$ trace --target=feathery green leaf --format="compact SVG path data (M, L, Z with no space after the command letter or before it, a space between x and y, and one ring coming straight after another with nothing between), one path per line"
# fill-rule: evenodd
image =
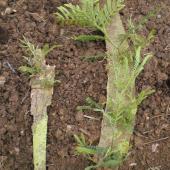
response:
M96 41L100 41L98 40L102 41L100 40L104 41L105 39L105 37L98 35L81 35L73 37L74 40L83 42Z
M59 22L67 24L72 24L90 27L98 29L103 32L105 33L106 28L110 23L111 19L118 11L124 7L122 1L118 0L115 3L115 0L106 0L106 2L102 8L101 8L98 0L81 0L81 1L80 5L74 5L70 3L69 4L65 4L62 6L58 7L58 12L55 13L56 16Z

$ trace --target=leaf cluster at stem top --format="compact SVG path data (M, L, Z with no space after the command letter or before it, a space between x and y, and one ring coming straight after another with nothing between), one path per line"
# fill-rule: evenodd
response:
M80 3L80 5L74 5L70 3L62 6L58 7L58 12L55 13L56 16L58 21L62 23L68 24L72 24L90 27L95 28L99 30L105 34L107 34L106 27L109 25L112 18L118 11L124 7L124 6L121 0L106 0L106 1L103 7L100 6L99 0L81 0Z
M40 47L36 46L27 39L28 38L23 37L23 40L21 40L21 47L25 49L26 56L24 57L26 60L28 65L22 66L18 69L22 72L31 76L33 76L43 71L45 62L45 58L49 52L53 50L53 49L57 47L56 45L55 45L51 47L50 48L48 44L46 44L42 47L44 48L38 48Z

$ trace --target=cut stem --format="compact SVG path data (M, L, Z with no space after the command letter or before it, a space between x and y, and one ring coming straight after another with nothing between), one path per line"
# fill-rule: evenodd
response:
M31 89L32 87L31 94L31 99L32 97L31 106L31 113L33 116L33 124L32 128L33 136L33 150L34 166L34 170L46 170L46 151L47 131L47 123L48 121L47 108L51 103L52 96L53 92L53 86L49 87L48 88L43 85L40 80L49 78L54 81L55 73L55 67L53 66L44 65L44 71L39 73L35 78L34 76L31 80Z

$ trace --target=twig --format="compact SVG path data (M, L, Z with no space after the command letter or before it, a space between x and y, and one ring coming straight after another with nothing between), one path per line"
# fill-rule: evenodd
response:
M170 106L169 104L166 110L166 112L167 114L165 115L170 115L169 112L170 114Z
M7 61L3 63L4 66L9 68L12 72L16 74L16 72L14 68L13 69L12 65Z
M81 128L79 130L83 133L89 137L91 136L91 134L85 130Z
M144 134L149 133L149 132L153 132L155 130L151 129L153 130L149 130L142 133Z
M153 143L158 142L165 140L166 140L170 137L164 137L166 138L161 138L157 140L151 141L143 144L146 145Z
M27 93L31 90L29 89L26 93L26 94L23 98L21 102L21 104L23 104L25 100L28 96L29 93Z
M166 115L156 115L150 118L151 119L152 119L165 116Z
M157 118L160 117L165 117L170 115L170 114L165 114L167 115L157 115L150 118L151 119Z
M100 119L99 118L91 117L93 116L84 115L84 117L90 119L100 121Z
M47 164L46 166L48 167L52 166L56 166L53 164Z
M134 131L134 134L139 137L141 137L148 138L148 137L143 135L136 131Z

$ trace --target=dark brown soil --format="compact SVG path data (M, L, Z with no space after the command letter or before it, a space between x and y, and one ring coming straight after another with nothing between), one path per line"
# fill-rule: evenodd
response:
M80 57L87 55L94 55L104 53L105 49L104 43L93 43L85 44L72 41L71 38L76 33L84 31L76 28L61 28L57 25L53 16L54 9L63 3L54 3L51 1L47 2L43 0L42 2L38 1L30 1L29 3L20 1L16 3L9 2L10 7L18 11L14 14L1 17L0 21L1 25L0 29L1 47L0 58L1 66L0 75L6 78L5 86L1 86L0 124L0 169L29 170L33 169L32 160L32 131L31 133L32 118L30 115L30 95L29 78L18 73L18 67L24 64L23 53L20 47L19 42L23 35L40 46L45 43L62 45L63 46L55 50L48 56L48 63L56 66L56 79L62 82L55 86L52 104L49 110L48 140L47 151L47 166L49 170L56 169L63 170L83 169L88 164L84 159L75 155L74 147L75 143L73 135L81 132L86 134L91 142L95 142L99 139L100 133L100 126L101 114L90 113L100 119L98 121L90 120L84 117L82 113L77 111L76 107L83 104L87 97L91 97L97 101L102 100L106 95L106 89L107 78L105 68L105 61L99 61L91 63L82 61Z
M84 158L75 155L74 149L75 143L73 135L83 133L90 143L97 144L100 134L101 115L97 113L82 113L77 111L76 107L84 104L86 97L91 97L97 101L101 102L105 101L107 77L105 69L106 61L86 62L81 60L81 56L98 54L105 52L105 44L101 42L83 43L74 42L70 37L81 32L87 32L87 30L73 27L63 28L56 24L53 14L58 6L67 1L43 0L34 0L26 1L20 0L16 1L8 0L8 6L17 12L0 17L0 77L4 76L6 81L4 85L0 85L0 170L33 170L32 157L32 131L31 133L32 118L30 114L30 95L29 78L23 75L18 72L18 67L24 64L23 51L20 47L19 42L23 35L39 46L45 43L54 44L60 44L63 46L50 53L47 62L52 65L56 65L56 79L62 82L55 85L52 104L48 110L49 119L48 128L47 163L48 170L82 170L89 164ZM138 112L134 134L132 138L132 149L127 160L120 169L123 170L159 170L170 170L170 129L169 125L170 121L170 48L170 9L170 0L157 1L133 0L129 0L125 9L121 13L126 27L126 21L131 14L134 20L138 20L141 16L145 16L150 10L160 5L162 8L158 15L150 20L144 29L144 34L148 33L152 28L156 29L157 33L155 40L147 50L153 52L155 56L147 66L144 72L138 79L137 86L138 91L146 87L150 87L156 90L155 94L144 101ZM100 120L92 120L83 116L86 115L98 118ZM5 10L5 7L0 7L1 10Z
M90 54L94 54L97 52L104 52L104 44L99 44L91 43L87 45L80 44L76 44L73 42L65 40L63 47L52 53L49 58L48 63L56 65L56 78L62 82L55 87L52 104L49 110L49 121L48 144L48 163L49 169L53 169L64 170L66 169L71 170L76 168L80 169L84 169L85 161L83 163L81 158L75 156L74 144L74 140L73 135L79 132L85 133L91 142L96 142L97 139L99 139L100 133L99 129L100 119L97 121L90 120L84 117L82 112L76 110L77 106L83 105L86 98L91 97L97 101L101 100L106 94L106 74L104 65L104 61L102 61L91 63L81 61L81 56ZM99 118L100 114L96 114L95 117Z

